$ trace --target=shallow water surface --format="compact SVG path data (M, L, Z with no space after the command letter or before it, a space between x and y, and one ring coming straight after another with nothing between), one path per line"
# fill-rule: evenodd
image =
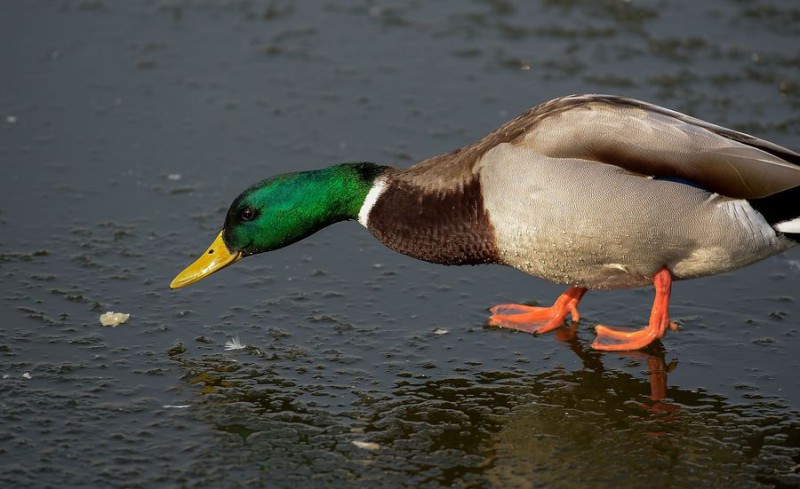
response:
M391 253L355 223L337 224L292 247L248 259L187 289L168 291L168 282L212 242L231 200L245 187L271 174L362 160L404 165L466 144L541 101L572 92L607 92L642 98L800 150L800 8L790 0L604 1L332 2L44 0L0 3L4 81L0 96L0 272L3 276L0 306L0 486L9 487L620 487L800 487L800 248L731 274L674 284L671 312L683 329L644 353L603 354L590 350L593 324L643 324L652 300L652 289L589 293L581 306L582 324L538 337L484 327L488 305L509 301L552 302L560 288L502 267L440 267ZM129 321L115 328L101 327L98 317L108 309L131 314ZM245 348L224 348L235 337Z

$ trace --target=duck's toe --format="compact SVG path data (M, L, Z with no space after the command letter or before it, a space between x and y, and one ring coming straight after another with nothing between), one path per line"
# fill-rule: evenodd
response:
M560 296L551 307L538 307L515 304L501 304L491 308L492 315L489 319L490 325L537 334L545 333L557 328L564 323L565 317L570 314L573 322L577 323L580 317L577 308L579 302L586 290L582 288L572 287Z
M489 319L488 323L494 326L526 332L534 334L539 334L547 332L557 328L563 323L567 312L548 307L549 308L532 308L537 310L514 314L493 314Z
M622 327L610 327L603 325L597 325L595 329L597 336L592 344L592 348L605 351L618 351L637 350L647 346L660 337L657 329L649 327L641 329Z

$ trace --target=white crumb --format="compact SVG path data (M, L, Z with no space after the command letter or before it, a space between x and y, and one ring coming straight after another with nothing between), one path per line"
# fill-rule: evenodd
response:
M225 350L229 351L234 350L240 350L248 347L240 341L239 337L234 337L236 338L231 338L226 342L224 346Z
M129 318L131 314L121 313L116 313L112 311L108 311L99 317L100 323L104 326L111 327L115 327L126 322Z
M377 450L381 448L379 444L372 442L356 441L351 442L357 447L362 449L371 450Z

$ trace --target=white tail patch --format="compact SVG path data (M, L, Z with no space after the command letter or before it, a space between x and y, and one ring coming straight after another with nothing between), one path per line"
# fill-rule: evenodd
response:
M372 187L366 196L358 215L358 222L365 227L367 227L369 216L372 209L380 196L386 190L386 183L384 178L380 177L375 180Z
M800 234L800 216L791 220L780 222L773 227L778 231L783 233L787 233Z

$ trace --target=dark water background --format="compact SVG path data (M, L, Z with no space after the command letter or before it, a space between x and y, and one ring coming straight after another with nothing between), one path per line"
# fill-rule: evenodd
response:
M551 97L580 92L612 93L642 98L800 150L800 4L792 0L624 1L611 0L371 1L9 1L0 2L0 298L0 487L797 487L800 483L800 249L726 275L675 284L671 312L685 327L648 354L601 354L589 350L593 324L640 324L648 317L652 289L589 294L583 303L580 328L537 337L483 327L489 305L510 301L553 301L560 288L502 267L441 268L391 253L355 223L338 224L293 247L247 260L188 289L170 292L166 284L216 236L229 201L246 186L271 174L361 160L406 165L475 140L518 113ZM97 317L108 309L132 314L126 325L102 328ZM250 346L243 350L224 351L231 336Z

